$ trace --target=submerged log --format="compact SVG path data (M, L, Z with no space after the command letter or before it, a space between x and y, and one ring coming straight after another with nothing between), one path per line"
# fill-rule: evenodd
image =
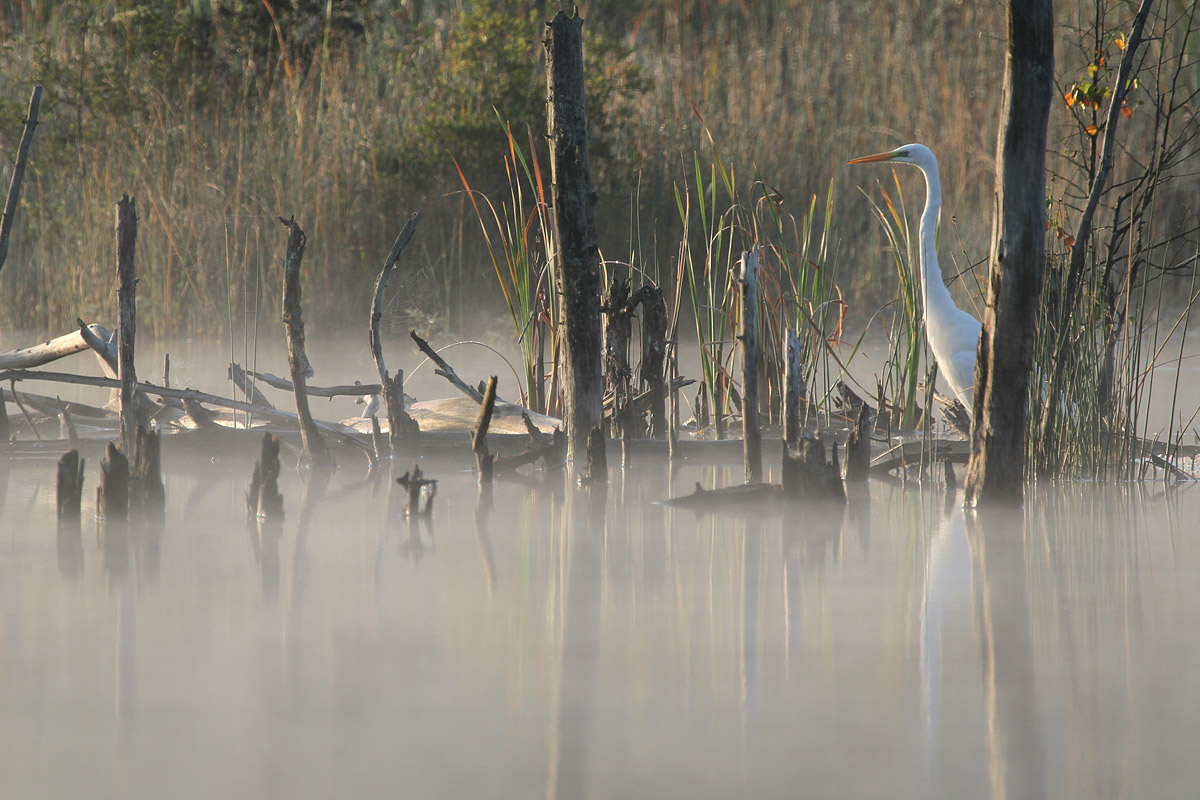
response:
M600 256L595 221L596 194L590 172L589 145L584 87L583 21L576 12L571 18L559 11L548 25L545 40L548 111L556 267L554 271L559 283L564 402L569 458L575 458L586 449L593 430L602 424L603 378L600 302L601 286Z
M284 323L288 349L289 363L305 455L312 465L322 467L333 467L333 460L310 411L305 380L314 373L305 353L305 336L301 308L300 268L306 246L306 235L293 217L287 220L279 219L288 230L287 244L283 265L284 281L282 318Z
M57 462L57 490L56 501L58 520L79 519L81 513L81 501L85 460L81 457L77 449L68 450Z
M100 466L101 470L99 484L97 488L97 516L101 519L115 521L128 519L129 497L129 482L130 474L128 458L112 442L108 442Z
M701 511L712 511L721 510L741 512L762 510L765 504L777 502L783 498L783 489L780 485L764 483L748 483L706 490L697 481L693 493L663 500L663 505L685 508Z
M759 482L762 478L761 432L759 427L758 392L759 347L758 340L758 280L759 252L757 246L742 254L740 264L741 316L739 337L742 349L742 418L745 472L747 482Z
M494 457L488 450L487 439L487 432L494 409L496 396L497 376L492 376L488 382L472 438L472 449L475 455L478 469L478 479L480 484L490 484L492 480Z
M118 328L118 376L120 380L120 413L122 449L126 454L134 451L138 417L135 402L135 387L137 383L135 363L136 315L136 288L137 280L136 247L138 223L135 200L124 194L117 205L117 220L116 227L118 262L117 268L118 278L119 323Z

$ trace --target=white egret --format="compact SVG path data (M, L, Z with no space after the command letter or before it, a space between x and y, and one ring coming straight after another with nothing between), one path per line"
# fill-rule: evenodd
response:
M982 326L979 320L956 306L943 280L936 253L936 232L941 206L941 188L936 158L929 148L914 142L888 152L852 159L849 164L889 161L911 164L921 170L926 180L927 194L919 231L919 262L926 337L939 369L956 396L970 412L972 408L972 398L977 348Z

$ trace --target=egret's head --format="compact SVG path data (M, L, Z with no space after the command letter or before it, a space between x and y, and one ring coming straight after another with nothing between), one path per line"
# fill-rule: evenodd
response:
M853 159L846 163L853 164L888 161L913 164L926 167L931 166L936 167L936 159L928 147L918 143L905 145L890 151Z

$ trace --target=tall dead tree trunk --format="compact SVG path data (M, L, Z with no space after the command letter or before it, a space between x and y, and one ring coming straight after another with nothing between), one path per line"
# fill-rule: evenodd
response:
M125 193L117 205L116 234L117 238L119 323L118 332L118 374L121 382L119 413L121 428L121 448L127 457L131 457L134 451L137 421L135 398L136 374L134 363L136 328L136 284L137 280L136 257L137 222L136 201Z
M600 303L601 282L598 244L594 218L596 195L591 182L585 103L581 19L577 13L571 18L559 11L548 25L544 41L548 92L548 126L551 149L554 224L564 355L564 394L569 458L585 453L590 432L601 425L603 384Z
M18 204L27 160L35 129L38 123L38 116L43 89L40 85L33 87L23 134L19 145L8 192L0 223L0 268L2 268L7 256L9 236Z
M311 415L305 380L314 373L304 351L305 337L301 309L300 269L306 245L306 235L293 218L288 220L279 219L289 230L283 266L284 272L284 284L282 317L285 327L288 349L289 363L304 449L309 461L314 467L329 468L333 463L327 447Z
M1008 42L997 158L996 209L991 251L987 302L975 375L971 451L965 489L969 506L1020 503L1023 497L1029 385L1036 314L1041 292L1045 241L1045 156L1050 105L1054 90L1053 59L1053 17L1051 0L1009 0L1007 11Z

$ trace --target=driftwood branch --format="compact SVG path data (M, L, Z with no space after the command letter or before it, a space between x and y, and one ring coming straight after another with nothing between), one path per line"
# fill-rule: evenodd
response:
M444 358L433 349L426 340L421 337L414 331L410 331L410 335L417 346L427 357L438 366L434 373L445 377L456 388L477 403L482 403L484 398L483 393L463 381L449 365Z
M252 373L248 374L237 362L230 362L228 369L229 378L246 396L248 401L257 405L273 408L273 405L252 381L252 376L262 380L262 378ZM291 382L287 382L287 389L292 390ZM312 393L311 386L308 392Z
M17 156L2 216L0 216L0 268L2 268L7 257L9 237L20 195L26 165L35 130L38 123L38 115L43 89L39 84L32 91L23 133L18 149Z
M156 396L184 401L190 400L227 409L246 411L264 418L285 421L294 425L299 423L299 416L292 412L262 407L251 403L218 396L195 390L170 388L139 382L136 386L137 391ZM115 379L93 376L83 376L47 371L19 370L0 371L0 381L34 380L109 388L119 388L120 382ZM339 424L313 420L315 425L344 443L361 449L373 457L370 447L355 431Z
M410 442L419 431L417 424L406 412L403 402L403 370L397 370L395 377L390 377L382 355L382 344L379 330L382 317L383 294L391 272L414 232L420 217L419 213L413 213L396 240L375 283L369 326L369 342L381 385L383 401L389 422L389 438L392 451L397 452L406 442Z
M306 384L304 389L308 395L328 398L344 396L356 397L381 393L381 386L377 384L366 384L358 383L346 385L335 385L326 387ZM273 388L288 391L295 391L294 383L270 373L246 370L244 374Z

